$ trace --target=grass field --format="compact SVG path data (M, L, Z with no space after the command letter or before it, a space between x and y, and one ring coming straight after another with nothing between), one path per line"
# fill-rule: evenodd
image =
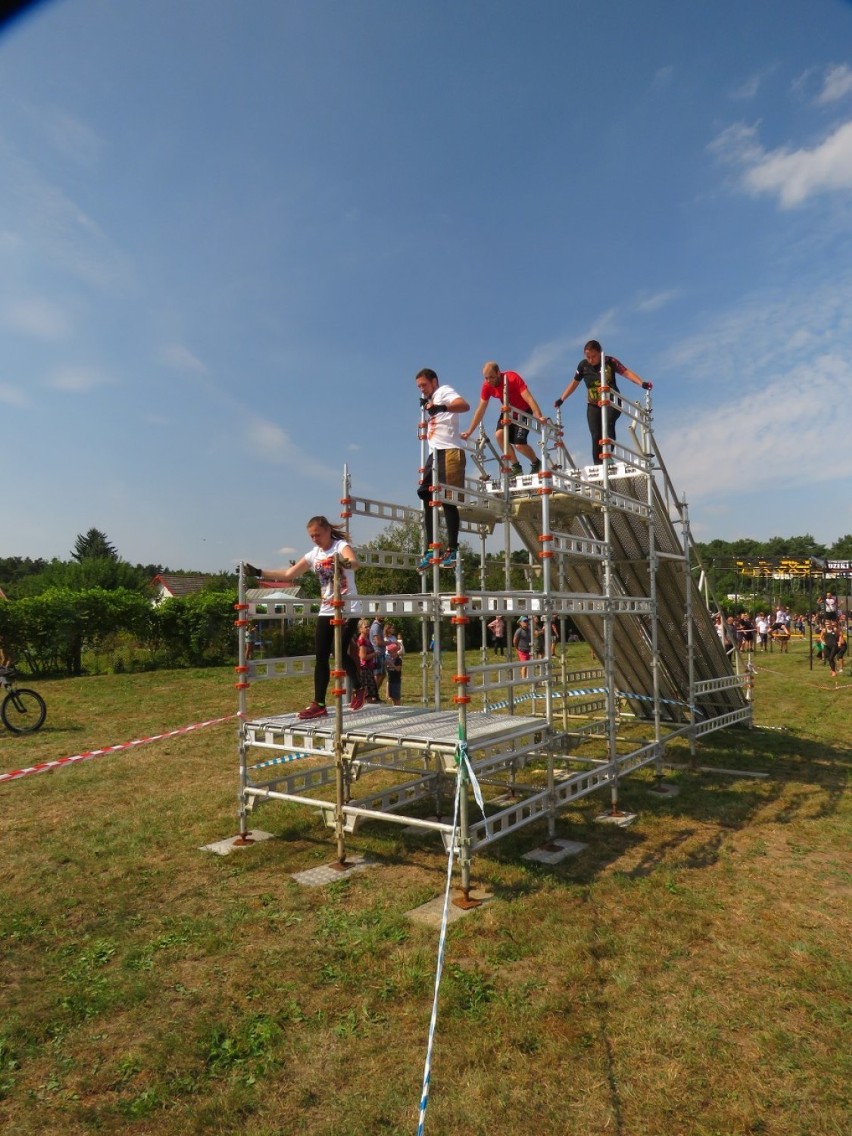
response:
M367 824L348 843L376 865L324 888L302 888L291 874L334 859L334 838L313 813L275 803L264 805L251 822L277 838L222 858L198 848L236 832L236 724L232 722L0 785L3 955L0 1031L0 1127L11 1136L68 1136L85 1133L359 1136L415 1133L436 958L437 932L407 919L407 911L442 893L447 860L436 837L408 838L398 827ZM788 654L757 657L756 729L720 731L698 747L701 766L769 773L766 780L684 770L669 774L679 796L653 796L649 771L624 782L621 805L639 815L628 830L594 823L607 800L587 797L559 818L557 835L589 844L584 854L549 869L520 859L545 833L534 826L476 856L472 880L496 898L450 927L426 1130L434 1136L736 1136L847 1136L850 1122L850 823L845 786L852 754L852 678L809 669L804 643ZM45 729L28 739L0 733L0 773L233 712L233 673L219 670L99 677L38 683L50 709ZM259 684L250 691L253 712L293 709L309 700L305 680ZM688 747L672 746L671 761L688 761Z

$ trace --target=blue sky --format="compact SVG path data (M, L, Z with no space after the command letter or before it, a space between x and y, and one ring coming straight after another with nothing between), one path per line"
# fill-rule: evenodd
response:
M590 336L653 384L655 435L699 539L808 533L829 544L852 529L852 5L835 0L604 0L600 3L414 0L48 0L0 31L0 418L6 491L0 496L0 555L67 556L78 533L99 527L127 560L206 570L229 568L241 557L268 564L308 547L303 524L314 513L338 514L343 464L349 463L356 495L416 505L418 368L431 366L475 405L486 359L521 372L544 407L568 382ZM582 402L577 396L563 410L569 449L583 463L589 446ZM376 524L354 519L355 542L375 536Z

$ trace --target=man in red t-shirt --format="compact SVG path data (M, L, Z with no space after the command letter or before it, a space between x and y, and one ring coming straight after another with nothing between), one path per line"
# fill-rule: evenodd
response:
M471 421L469 429L459 435L465 440L469 439L481 422L491 398L502 399L505 385L510 406L527 414L531 413L542 424L546 421L534 397L521 376L513 371L502 372L496 362L491 361L484 365L480 402ZM518 475L523 472L514 449L530 459L532 473L537 473L542 466L532 447L527 444L528 430L516 423L508 423L508 439L503 438L505 427L501 421L496 434L501 451L506 454L512 464L512 473Z

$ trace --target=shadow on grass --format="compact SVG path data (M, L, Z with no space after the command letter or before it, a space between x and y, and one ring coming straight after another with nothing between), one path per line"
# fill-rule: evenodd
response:
M729 744L701 744L697 756L697 768L666 775L663 783L675 784L677 796L655 795L647 770L644 777L626 778L620 785L621 808L637 814L645 832L614 830L603 842L611 855L601 855L595 850L601 839L587 809L578 828L577 821L570 825L569 838L590 841L590 851L570 874L576 882L590 883L606 864L645 844L647 848L626 872L631 878L649 876L664 864L693 869L715 866L732 832L745 830L760 812L774 824L790 824L805 816L810 821L827 818L838 812L848 779L850 752L846 746L829 746L788 733L767 736L765 731L737 731L727 739ZM749 778L747 772L764 773L769 776ZM809 792L796 791L795 786L807 787ZM738 776L724 771L735 770Z
M677 796L655 795L653 768L648 768L619 782L619 808L637 815L635 826L623 828L597 820L610 809L609 794L597 792L572 803L557 817L555 836L585 843L584 854L550 865L521 860L525 852L548 842L547 822L540 819L473 854L473 880L485 880L487 888L500 898L516 899L536 891L542 879L550 876L567 884L588 885L610 866L624 860L625 874L637 878L651 875L662 865L699 869L715 865L731 833L747 828L759 812L783 825L805 815L810 819L830 817L837 811L845 788L852 757L849 746L829 745L789 732L757 728L726 730L698 743L694 768L667 770L662 783L677 786ZM377 820L363 822L344 840L349 854L361 853L386 866L417 866L437 879L445 873L446 854L438 834L425 830L404 831L402 827ZM268 825L280 841L301 843L315 851L327 846L329 864L336 855L334 830L316 828L316 816L284 809ZM689 766L688 746L675 743L666 758ZM413 817L435 815L432 798L411 809ZM264 808L250 823L264 827ZM810 788L809 792L789 792L796 783ZM479 820L479 810L471 803L471 821ZM444 800L449 805L451 793L448 787ZM767 776L748 778L749 771Z

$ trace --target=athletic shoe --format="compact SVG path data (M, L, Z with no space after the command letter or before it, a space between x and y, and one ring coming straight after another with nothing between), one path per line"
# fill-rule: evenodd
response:
M355 690L350 697L349 705L349 709L353 711L359 710L363 707L366 696L366 690L362 687Z
M537 474L541 469L541 460L536 460L531 463L530 474Z
M446 552L441 563L441 568L455 568L458 561L458 555L457 550L451 549Z
M298 713L299 720L305 720L321 718L327 716L327 710L325 706L313 701L310 705Z
M424 571L430 567L431 567L433 559L433 553L431 550L427 550L423 555L418 566L418 571Z
M518 476L523 475L523 470L521 465L519 462L515 462L511 467L510 471L513 475Z

